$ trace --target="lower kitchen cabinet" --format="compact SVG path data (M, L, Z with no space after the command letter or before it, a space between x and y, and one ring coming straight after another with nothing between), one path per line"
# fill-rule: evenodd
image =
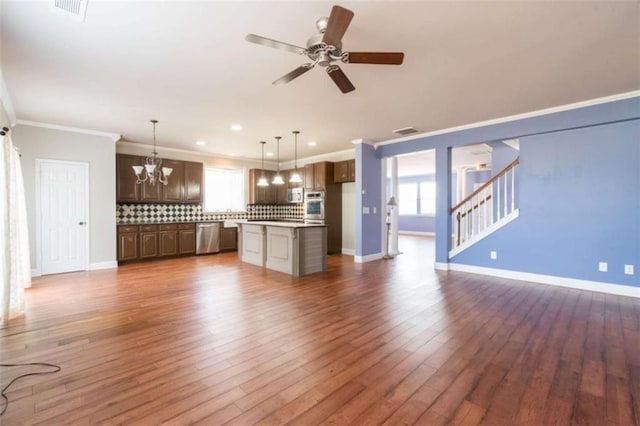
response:
M118 261L134 260L138 258L138 226L120 226L118 229Z
M159 225L160 230L159 233L159 256L169 256L178 254L178 224L168 224L166 225Z
M195 254L196 229L194 223L187 224L179 224L179 254Z
M141 259L158 257L158 225L143 225L145 226L140 226L139 235L140 248L139 257Z
M227 228L221 228L220 251L228 251L237 250L237 227L229 227Z

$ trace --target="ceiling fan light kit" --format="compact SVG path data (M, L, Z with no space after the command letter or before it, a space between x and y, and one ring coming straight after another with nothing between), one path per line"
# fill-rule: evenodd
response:
M317 65L326 68L327 73L342 92L348 93L356 89L338 65L333 62L387 65L401 65L405 54L401 52L342 52L342 39L354 15L352 11L337 5L332 8L329 18L321 18L316 21L317 33L308 39L306 48L282 42L253 34L249 34L245 37L246 41L294 53L306 55L312 62L303 64L297 68L274 81L273 85L282 85L291 81L312 69Z

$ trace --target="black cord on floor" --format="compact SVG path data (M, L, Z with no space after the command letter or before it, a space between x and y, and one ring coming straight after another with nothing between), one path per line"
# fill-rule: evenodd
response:
M0 411L0 416L4 415L8 407L9 403L8 398L5 393L14 382L21 378L31 376L43 375L56 373L61 371L61 367L57 365L48 363L25 363L23 364L0 364L0 367L9 367L32 366L44 366L54 368L54 370L52 371L36 372L23 374L13 378L0 392L0 396L4 399L4 406L1 412Z

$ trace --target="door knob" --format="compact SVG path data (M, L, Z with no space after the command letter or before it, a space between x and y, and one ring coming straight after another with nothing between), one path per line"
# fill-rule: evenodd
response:
M81 225L85 225L87 223L83 221L81 221L77 224Z

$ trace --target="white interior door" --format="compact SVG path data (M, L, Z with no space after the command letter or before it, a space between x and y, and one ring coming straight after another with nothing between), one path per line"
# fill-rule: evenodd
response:
M88 205L88 164L50 160L37 160L37 165L39 180L40 260L42 275L84 270L88 269L88 240L89 236L88 225L89 210Z

